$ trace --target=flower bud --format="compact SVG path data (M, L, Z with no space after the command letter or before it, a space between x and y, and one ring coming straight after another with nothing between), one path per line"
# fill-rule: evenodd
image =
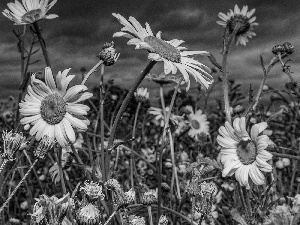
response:
M146 102L149 98L149 93L147 89L148 88L146 88L140 87L142 88L138 88L134 94L135 97L137 101L142 103Z
M285 49L284 49L283 45L275 45L272 49L272 53L276 55L279 53L284 53Z
M293 45L291 43L287 42L286 41L283 45L284 51L288 54L292 54L294 51L295 50Z
M46 155L48 152L48 151L52 149L56 141L55 140L53 137L49 137L48 135L44 135L38 145L34 153L35 156L41 159L43 159Z
M114 43L113 41L109 43L109 42L104 43L104 45L98 56L99 59L102 60L104 65L106 66L110 66L114 64L117 60L120 54L115 53L116 51L114 47Z
M275 164L275 166L279 169L280 169L284 168L284 164L283 164L282 160L278 160Z
M14 156L15 154L20 148L25 139L25 138L22 133L13 133L12 131L8 132L7 131L3 131L2 137L3 139L3 152L1 152L1 157L5 160L11 161L14 160Z
M290 165L290 159L288 158L282 158L283 166L286 167Z

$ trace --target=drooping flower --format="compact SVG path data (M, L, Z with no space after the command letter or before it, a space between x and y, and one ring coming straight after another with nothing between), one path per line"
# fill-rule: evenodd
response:
M197 113L190 113L188 117L189 119L190 125L190 129L188 133L188 135L194 138L198 139L198 135L203 134L201 133L209 134L209 123L207 120L207 116L204 114L202 114L202 110L199 110L195 112Z
M256 185L262 185L265 181L265 177L261 171L266 172L272 172L272 166L266 162L272 158L272 154L265 150L268 146L268 136L260 134L267 128L267 123L263 122L253 125L251 129L250 136L246 130L245 116L241 118L236 118L233 123L233 127L227 122L219 128L219 134L217 138L218 143L222 147L221 152L221 162L224 166L223 177L235 175L235 178L239 181L240 185L250 188L248 180L249 175L251 179Z
M217 15L224 21L217 21L218 24L228 29L231 34L234 30L236 26L238 26L236 36L236 45L240 44L245 45L249 41L248 38L252 38L252 36L256 36L256 32L253 32L254 26L258 26L258 23L254 22L257 18L252 16L255 12L255 8L248 12L248 5L244 6L240 11L240 8L236 5L235 4L234 11L230 9L230 12L227 13L227 15L221 12Z
M48 152L48 151L52 149L55 143L55 141L54 137L49 137L48 135L44 135L38 145L34 153L37 158L43 159L46 155Z
M124 27L122 28L120 32L116 32L112 37L125 37L130 39L127 44L130 45L135 45L137 49L145 49L150 52L148 58L151 60L164 62L164 70L165 74L173 73L171 74L176 74L178 69L182 74L184 79L188 84L187 89L189 89L190 83L189 74L191 74L195 79L198 82L202 85L207 88L213 81L213 77L209 74L210 70L208 67L188 56L195 55L205 55L209 53L206 51L187 51L185 47L180 46L184 41L176 39L168 41L161 39L161 32L158 32L155 37L148 23L145 24L147 28L143 28L139 22L133 17L129 17L129 21L119 14L113 13L113 16L117 18Z
M149 93L147 89L148 88L139 87L141 88L137 88L136 93L135 91L134 95L137 101L142 103L147 101L149 98Z
M51 69L50 67L45 67L45 82L38 79L33 74L31 77L31 85L28 86L28 92L25 97L24 101L19 104L20 108L20 112L24 117L21 121L25 129L29 129L29 125L33 125L30 131L30 135L35 136L36 140L40 140L44 135L48 135L49 138L54 137L61 146L65 147L70 142L74 143L76 139L74 129L81 131L85 131L90 122L84 117L89 109L89 107L83 104L78 103L91 97L92 93L85 92L88 88L84 85L76 85L68 89L68 85L75 75L68 75L69 69L64 70L63 73L59 72L56 77L56 83L54 80Z
M8 3L7 5L10 10L6 9L1 13L16 24L13 25L19 25L30 24L42 19L53 19L58 17L59 16L54 14L46 15L46 14L53 6L57 1L58 0L54 0L49 3L49 0L22 0L22 4L17 0L14 2L16 3Z

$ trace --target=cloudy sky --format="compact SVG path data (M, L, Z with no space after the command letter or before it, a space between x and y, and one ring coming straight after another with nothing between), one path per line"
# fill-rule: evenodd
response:
M294 73L295 80L300 81L300 58L299 54L300 44L300 0L294 0L283 1L279 0L266 1L256 0L249 1L243 0L239 1L227 0L130 0L123 1L119 0L102 1L98 0L58 0L49 13L60 15L57 19L40 21L40 26L49 51L52 68L55 73L66 68L72 68L71 73L76 75L75 82L79 82L81 78L80 68L85 67L89 70L98 62L96 57L104 42L113 40L116 44L117 51L122 54L114 66L106 68L105 79L114 79L115 83L127 88L132 84L135 78L147 64L147 52L143 50L135 50L133 46L126 46L127 39L121 38L112 38L113 33L119 31L122 26L111 14L119 13L125 17L133 16L142 24L148 22L154 32L162 31L162 38L168 40L176 38L185 41L184 46L191 50L204 50L212 52L220 62L223 28L216 23L219 11L226 13L237 4L241 7L247 4L250 9L256 8L255 15L259 24L255 29L257 36L251 39L247 46L234 46L229 57L229 67L230 77L235 79L242 84L245 91L251 82L256 89L261 79L262 73L259 61L259 54L263 55L266 65L272 57L271 49L274 45L283 43L287 41L292 43L296 50L292 56L291 69ZM17 50L17 40L12 31L22 27L16 26L4 16L0 15L0 98L4 98L10 95L16 96L20 80L20 56ZM289 80L281 71L280 67L276 66L272 71L268 83L276 87L281 87ZM32 60L41 59L39 63L35 64L28 69L33 72L42 71L45 66L41 51ZM157 96L157 88L148 81L144 81L143 85L151 88L153 96ZM88 82L89 88L98 83L98 77L95 73ZM211 67L210 62L202 56L197 56L196 59ZM162 64L157 64L152 72L158 74L162 72ZM3 11L7 6L8 0L0 0L0 10ZM26 41L30 41L31 36L28 32ZM218 95L220 89L218 87L214 95ZM216 79L221 74L213 74Z

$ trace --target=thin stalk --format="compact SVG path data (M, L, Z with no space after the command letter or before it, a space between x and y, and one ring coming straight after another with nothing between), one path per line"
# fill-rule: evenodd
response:
M105 221L104 225L107 225L114 216L118 211L119 210L115 210L110 216L106 222Z
M169 122L172 110L175 100L179 87L181 83L184 78L182 77L178 83L173 94L169 108L169 112L168 113L165 117L165 124L162 137L162 143L159 151L159 155L158 180L158 205L157 203L158 209L158 213L157 217L159 221L159 219L161 214L161 192L162 174L162 156L163 150L165 143L166 136L166 132L168 132L169 126Z
M108 144L108 149L110 149L112 147L117 127L119 122L122 117L123 113L127 106L135 91L139 85L143 80L145 77L151 70L157 62L155 61L150 61L146 67L139 76L127 94L119 110L115 120L113 124L113 126L111 130L111 133Z
M4 159L0 167L0 175L1 177L2 172L6 166L8 162L8 160Z
M225 112L226 116L226 120L231 124L231 115L230 110L229 93L228 80L227 67L227 62L229 50L232 44L239 29L239 25L236 25L236 26L234 30L230 35L227 44L225 40L224 43L223 50L222 73L223 90L224 98ZM226 33L225 36L224 38L226 38Z
M33 23L33 26L34 28L40 43L40 45L42 49L43 54L47 67L51 67L50 61L49 59L48 52L46 47L45 42L43 38L41 33L40 28L37 21Z
M148 205L147 208L149 217L150 225L153 225L153 219L152 214L151 205Z
M131 149L133 149L134 151L135 145L135 140L136 128L138 116L141 105L141 102L138 102L138 105L136 109L134 121L133 127L132 138L133 142L132 140ZM132 153L130 156L130 175L131 183L131 187L134 188L134 183L133 172L134 160L134 156Z
M62 159L61 161L62 155L62 149L60 146L59 149L57 153L57 158L58 166L60 177L61 184L63 196L64 195L68 192L66 192L66 188L64 178L62 167Z
M294 162L293 163L293 171L291 179L290 186L289 196L292 196L294 183L296 174L298 169L298 163L300 162L296 161Z
M102 70L101 68L100 86L100 97L99 95L100 101L100 107L99 111L100 115L100 126L101 144L101 171L103 175L104 182L108 181L107 180L107 175L105 163L106 160L110 161L109 160L107 152L104 147L104 96L105 92L103 82L104 76L103 78L104 70L103 68ZM99 158L97 154L97 160L96 162L99 166ZM102 68L105 66L103 65L102 65Z
M0 213L2 212L5 207L13 197L17 191L26 179L28 175L29 175L31 171L34 167L38 161L39 159L37 158L33 163L29 169L21 180L15 188L14 190L7 199L1 207L0 209Z
M85 75L83 80L81 84L82 85L84 85L87 80L92 73L94 73L103 62L101 59L89 72Z
M163 85L160 85L160 97L161 101L162 109L164 113L164 117L166 114L165 105L164 96L163 89Z

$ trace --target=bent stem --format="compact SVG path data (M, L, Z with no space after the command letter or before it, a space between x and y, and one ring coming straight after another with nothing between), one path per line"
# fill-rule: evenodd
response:
M138 102L138 104L135 115L133 128L132 137L133 142L132 140L131 150L132 148L134 151L135 144L135 140L136 128L138 116L141 105L141 102ZM134 170L133 165L134 167L134 156L131 152L130 159L130 174L131 182L131 186L134 190L134 180L133 175L134 171L132 170Z
M117 127L119 122L122 117L123 113L127 106L135 91L139 85L143 80L145 77L151 70L157 62L155 61L150 61L146 67L139 76L135 82L132 86L125 98L119 110L115 120L113 124L113 126L111 130L111 133L108 144L108 149L110 149L112 147L116 130Z
M26 179L28 175L29 175L31 171L34 167L38 161L39 159L37 158L33 163L29 169L21 180L15 188L13 192L12 192L8 198L1 207L0 210L0 214L6 206L13 197L17 191Z
M92 73L94 73L103 62L101 59L89 72L85 75L83 80L81 84L82 85L84 85L87 80Z
M49 59L48 52L46 47L45 42L41 34L40 28L37 21L33 23L33 26L34 28L40 43L40 45L42 49L43 54L47 67L51 67L50 61Z

